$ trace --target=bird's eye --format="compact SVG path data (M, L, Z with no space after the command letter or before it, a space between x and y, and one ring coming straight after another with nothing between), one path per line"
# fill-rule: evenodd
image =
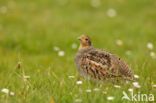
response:
M88 41L87 37L85 40Z

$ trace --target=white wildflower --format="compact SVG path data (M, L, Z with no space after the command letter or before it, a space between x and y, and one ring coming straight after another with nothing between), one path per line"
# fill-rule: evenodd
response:
M24 75L23 76L23 81L26 82L29 78L30 80L30 76Z
M153 84L152 87L155 88L156 88L156 84Z
M87 89L86 92L89 93L93 90L90 89Z
M26 79L30 79L30 76L24 75L23 78Z
M76 43L73 43L71 47L73 48L71 49L76 49L78 47Z
M55 46L53 48L54 51L59 51L61 49L59 47Z
M82 81L77 81L76 83L77 85L81 85L82 83Z
M59 51L58 54L58 56L63 57L65 54L65 52L63 51Z
M122 87L118 85L114 85L115 88L120 88Z
M134 78L139 79L139 76L135 74L134 77Z
M116 10L112 8L111 8L107 10L107 16L111 17L112 18L116 16L117 14Z
M15 93L6 88L3 88L1 91L1 92L6 94L9 95L14 96L15 94Z
M82 101L82 99L75 99L75 102L77 103L81 103Z
M108 95L107 100L110 100L108 101L114 100L114 97L113 96L109 96Z
M107 94L107 92L105 91L102 92L103 94Z
M147 48L151 50L154 48L153 44L150 42L147 43Z
M9 89L5 88L4 88L0 91L6 94L9 94Z
M154 52L150 52L150 54L151 58L156 59L156 53Z
M14 92L10 92L10 95L13 96L16 94Z
M133 82L133 86L137 88L141 88L141 87L138 82Z
M72 75L67 77L70 79L72 79L76 77Z
M123 41L119 39L117 40L116 41L116 45L118 46L122 46L123 45Z
M101 90L98 88L94 88L94 92L95 90L96 92Z
M128 89L129 92L133 92L133 89L131 88Z
M91 0L91 6L96 8L100 6L101 2L101 0Z

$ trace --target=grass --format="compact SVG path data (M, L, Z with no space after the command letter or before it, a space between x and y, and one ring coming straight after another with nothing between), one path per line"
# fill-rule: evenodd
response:
M91 0L75 0L71 1L67 0L13 0L1 0L0 3L0 89L7 88L16 94L13 96L9 96L1 92L0 95L0 103L49 103L53 98L56 103L73 103L82 101L82 103L117 103L121 102L128 103L132 103L129 101L121 101L122 91L127 91L133 85L120 82L116 84L121 85L121 89L114 88L113 84L109 82L99 83L95 83L82 79L82 85L77 85L76 83L78 74L74 62L74 57L77 51L76 49L72 49L71 46L74 43L78 44L77 37L85 32L91 37L95 47L105 49L113 53L118 55L128 62L133 69L134 73L140 75L139 82L142 88L138 89L135 89L135 92L140 91L148 94L153 93L156 97L156 89L151 87L152 83L156 83L156 65L155 63L156 59L152 59L150 56L150 51L156 52L156 49L150 50L146 47L147 43L151 41L156 48L156 11L155 13L156 5L156 1L152 0L109 0L101 1L99 6L95 7L91 4ZM59 57L57 53L53 49L54 45L60 47L65 53L65 57ZM116 16L111 18L106 14L109 8L116 10L117 14ZM116 46L115 41L119 39L123 41L123 46ZM116 98L112 101L108 101L107 96L113 96ZM20 69L15 68L20 60L22 63ZM28 75L31 79L23 79L23 75ZM92 93L86 93L86 89L91 89ZM131 55L125 55L126 51L130 51ZM76 77L72 79L67 78L71 75ZM99 88L99 91L94 91L95 88ZM104 93L106 90L107 94Z

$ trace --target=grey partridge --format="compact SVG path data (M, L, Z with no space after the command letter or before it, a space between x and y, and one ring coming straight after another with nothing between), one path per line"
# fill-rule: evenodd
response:
M87 35L83 35L79 37L80 42L80 46L75 58L75 62L79 72L81 76L92 79L97 80L105 80L111 78L117 78L117 77L128 80L133 80L133 74L131 70L127 64L125 62L115 55L110 53L103 50L97 49L93 47L90 39Z

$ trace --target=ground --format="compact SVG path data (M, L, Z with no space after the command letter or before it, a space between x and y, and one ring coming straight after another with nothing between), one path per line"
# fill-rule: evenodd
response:
M128 88L133 88L135 93L154 94L156 100L156 88L152 87L152 85L156 84L156 41L156 0L76 0L1 0L0 3L0 90L1 88L0 97L0 103L48 103L54 101L57 103L73 103L77 102L88 103L118 103L122 102L126 103L130 103L133 101L123 100L122 101L123 91L128 92ZM138 82L141 87L139 88L134 87L130 81L130 83L122 82L117 83L107 82L100 83L88 81L83 78L79 79L82 81L77 82L79 76L74 62L74 57L77 51L78 42L76 38L82 34L88 34L92 39L94 46L108 51L119 56L129 64L135 74L139 76ZM10 90L9 95L4 89ZM110 98L113 97L113 100L109 100ZM58 47L61 50L57 51Z

